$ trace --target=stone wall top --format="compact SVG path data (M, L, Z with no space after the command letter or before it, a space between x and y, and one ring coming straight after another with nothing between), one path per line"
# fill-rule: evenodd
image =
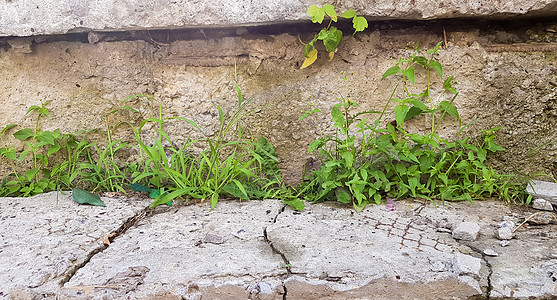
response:
M292 21L308 20L306 10L311 4L320 5L335 2L340 11L352 8L359 14L376 20L397 19L426 20L442 18L487 17L507 18L517 16L557 16L557 0L506 0L502 1L432 0L354 0L337 1L283 0L214 0L210 1L196 0L122 0L118 1L106 0L43 0L39 1L29 0L0 0L0 36L23 36L65 34L71 32L108 31L155 29L193 27L238 26L246 25L282 23Z

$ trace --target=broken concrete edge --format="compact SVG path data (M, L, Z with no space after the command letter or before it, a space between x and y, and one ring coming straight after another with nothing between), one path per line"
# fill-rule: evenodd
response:
M246 29L259 28L290 27L297 32L301 28L313 28L316 33L322 25L310 22L309 18L287 19L279 21L272 21L237 23L232 23L228 24L222 23L178 25L154 26L132 26L114 27L110 26L94 27L82 27L68 28L61 30L45 31L38 31L31 27L25 29L25 34L18 31L0 31L0 39L11 40L29 38L31 42L35 37L37 42L50 36L61 36L75 34L85 34L102 35L114 33L129 32L160 31L177 31L181 30L190 31L196 30L202 33L209 30L219 31L220 30L236 30L241 35ZM399 17L380 17L365 15L364 16L370 25L374 23L411 22L444 22L448 21L463 22L480 22L488 20L491 22L500 22L527 21L532 20L540 22L548 21L551 22L557 14L557 8L554 12L539 14L533 13L529 14L507 13L502 13L482 16L456 15L425 18ZM342 27L343 21L336 25ZM95 40L93 36L90 40Z
M310 17L306 12L312 3L321 6L329 2L305 3L301 1L284 0L274 1L253 0L197 2L193 5L185 0L174 1L170 3L158 0L152 1L145 0L116 2L103 0L96 2L94 6L89 4L71 0L62 1L46 0L39 2L27 0L0 2L0 11L4 12L0 17L0 36L25 36L63 34L75 32L102 31L113 31L207 27L229 27L277 24L300 21L309 22ZM413 1L402 3L392 0L371 5L362 4L361 1L345 1L335 6L338 14L353 8L359 16L363 16L370 20L413 20L417 21L454 18L474 18L507 19L525 17L551 17L557 15L557 3L553 0L513 0L487 5L465 2L449 2L437 0L426 2Z

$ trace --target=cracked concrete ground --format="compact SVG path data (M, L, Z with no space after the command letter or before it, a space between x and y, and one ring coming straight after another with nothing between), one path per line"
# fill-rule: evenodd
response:
M442 207L410 201L397 201L393 211L383 206L371 206L359 214L348 208L328 204L310 205L302 212L294 211L277 200L243 202L221 201L212 212L207 205L162 206L147 213L144 209L149 200L103 198L108 207L79 206L69 197L52 193L29 198L0 198L0 226L2 237L0 254L0 297L5 299L328 299L493 299L506 297L550 299L557 297L557 224L520 227L508 246L503 247L494 236L496 225L504 219L520 223L529 213L527 208L509 207L499 202L449 203ZM480 227L479 238L474 241L454 240L450 232L462 221L478 223ZM117 233L109 247L105 245L104 239L112 233Z

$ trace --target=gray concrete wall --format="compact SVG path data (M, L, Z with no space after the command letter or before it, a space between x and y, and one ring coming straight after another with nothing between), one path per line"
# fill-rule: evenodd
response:
M177 0L173 1L153 0L125 0L121 1L99 0L92 1L72 0L44 0L40 1L26 0L5 0L0 2L0 36L21 36L63 34L70 32L153 29L158 28L176 28L198 26L202 27L213 26L231 26L307 20L306 11L311 4L322 5L332 1L284 0L240 0L236 1L224 0L203 1L195 0ZM419 20L441 18L480 17L490 17L505 18L519 16L554 16L557 12L557 0L463 1L459 0L348 0L346 1L335 1L340 11L355 9L359 15L367 16L374 20L393 19L410 19Z

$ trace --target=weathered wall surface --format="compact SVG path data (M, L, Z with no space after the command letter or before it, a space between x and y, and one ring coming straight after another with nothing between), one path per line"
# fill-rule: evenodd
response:
M502 126L498 140L508 151L497 157L500 164L512 171L557 173L557 94L557 26L556 22L496 23L467 21L462 23L441 22L415 23L385 22L372 24L366 32L345 36L332 63L323 56L310 68L299 70L304 54L298 36L304 41L310 38L310 32L262 34L259 27L228 31L184 31L183 37L166 31L149 33L148 38L136 39L138 32L125 32L126 41L117 34L105 36L95 44L87 43L87 37L39 37L31 43L29 39L18 39L20 47L13 40L0 46L0 78L1 94L0 127L13 123L32 126L34 119L25 115L27 108L44 100L52 100L50 117L43 123L45 129L61 128L65 132L87 129L103 128L102 118L112 110L123 105L120 101L131 95L142 93L154 95L162 104L164 115L188 117L198 123L206 136L216 133L218 120L216 104L230 110L237 104L233 85L236 79L245 96L255 98L245 122L248 133L253 136L264 135L276 146L288 182L299 181L307 157L307 145L318 136L318 129L311 120L297 121L308 102L312 102L324 112L318 119L328 132L331 128L329 112L340 92L367 108L381 109L395 84L393 79L381 80L381 75L394 63L392 59L411 54L411 50L404 50L408 43L419 41L422 46L431 47L446 37L449 45L437 56L444 66L445 76L455 75L460 95L456 100L464 123L476 120L464 133L475 138L480 135L479 130ZM182 122L169 123L167 129L178 144L190 136L201 136ZM114 122L123 118L139 123L140 114L114 115ZM457 129L454 122L443 128L444 135L454 133ZM418 119L413 126L427 129L427 121ZM348 74L348 83L343 82L341 72ZM423 75L418 75L417 82L424 81ZM123 129L119 135L131 135Z
M198 26L225 26L270 23L283 23L287 21L298 21L307 19L305 12L309 6L313 4L321 6L331 1L265 0L215 0L211 1L183 0L168 1L160 0L127 0L121 1L99 0L92 1L72 0L44 0L40 1L26 0L6 0L0 2L0 36L28 36L33 35L64 34L70 32L153 29L158 28L172 28ZM333 1L340 11L353 8L360 14L377 20L388 19L409 19L420 20L438 18L481 17L490 17L505 18L515 16L554 16L557 11L557 0L526 0L483 1L445 0L347 0L345 1Z

